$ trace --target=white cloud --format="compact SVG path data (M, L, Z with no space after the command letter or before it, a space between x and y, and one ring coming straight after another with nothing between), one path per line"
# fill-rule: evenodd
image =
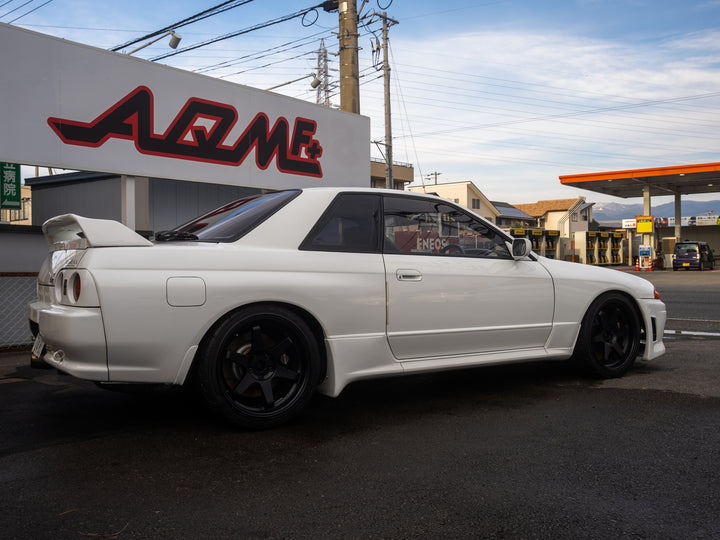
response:
M720 118L720 95L697 96L717 93L720 88L720 70L715 53L720 37L717 31L692 34L641 46L564 34L489 32L444 36L441 40L393 41L394 79L399 80L400 90L393 88L394 157L416 163L416 173L440 170L445 181L471 179L489 196L518 202L519 191L523 201L571 195L559 184L558 175L565 174L718 161L717 123ZM363 113L373 117L373 139L384 138L381 80L363 87Z

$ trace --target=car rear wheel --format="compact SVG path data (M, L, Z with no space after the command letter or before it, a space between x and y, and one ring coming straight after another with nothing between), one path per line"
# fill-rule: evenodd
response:
M315 337L305 322L296 314L277 306L255 306L235 313L217 327L203 349L198 370L198 378L202 394L211 407L235 424L244 428L259 429L274 427L291 419L301 412L313 394L318 382L320 357Z
M584 369L591 376L601 378L613 378L623 376L633 364L639 351L640 321L636 310L629 299L619 293L607 293L597 298L590 306L583 319L573 356L574 361Z

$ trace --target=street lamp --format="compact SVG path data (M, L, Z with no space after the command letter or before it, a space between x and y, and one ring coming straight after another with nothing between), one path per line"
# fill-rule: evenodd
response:
M313 79L310 84L311 88L315 89L320 85L322 81L317 77L316 73L313 72L308 75L303 76L296 79L279 84L266 89L267 91L276 89L283 86L297 82L309 77L312 77Z
M169 45L171 48L176 49L181 41L182 37L173 30L170 30L154 39L134 49L126 54L131 55L136 52L168 36L172 36L170 40Z

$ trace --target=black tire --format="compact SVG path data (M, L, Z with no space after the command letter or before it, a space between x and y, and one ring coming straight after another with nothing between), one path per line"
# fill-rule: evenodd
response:
M640 349L640 338L641 324L636 308L628 298L618 293L606 293L597 298L590 306L583 319L573 355L573 359L588 375L598 378L615 378L624 375L633 364Z
M233 314L215 329L203 349L197 374L202 395L213 409L238 426L251 429L266 429L285 423L300 413L312 396L317 386L320 369L320 356L317 341L306 323L296 314L277 306L254 306Z

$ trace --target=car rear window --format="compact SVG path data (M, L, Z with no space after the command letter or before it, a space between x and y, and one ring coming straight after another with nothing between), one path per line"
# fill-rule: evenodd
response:
M297 196L301 190L290 190L256 195L234 201L203 215L172 230L156 234L156 240L162 241L183 240L181 241L193 240L205 242L234 242L252 230Z
M698 244L676 244L675 249L675 254L696 254L698 251Z

